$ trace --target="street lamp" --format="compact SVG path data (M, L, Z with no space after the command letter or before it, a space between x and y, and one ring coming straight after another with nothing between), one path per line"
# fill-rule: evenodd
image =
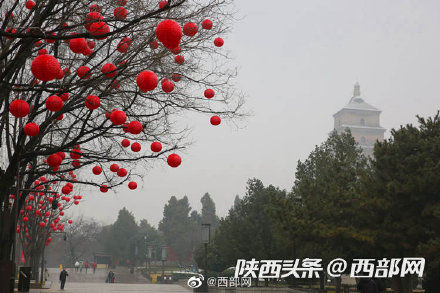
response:
M202 243L204 244L205 252L205 275L203 283L203 288L201 292L208 292L207 280L208 274L208 262L207 258L208 252L208 245L210 242L210 226L212 225L207 223L203 224L202 222Z
M167 246L162 246L161 248L161 252L162 268L162 281L163 283L165 279L164 278L164 265L166 260L167 262L168 255Z

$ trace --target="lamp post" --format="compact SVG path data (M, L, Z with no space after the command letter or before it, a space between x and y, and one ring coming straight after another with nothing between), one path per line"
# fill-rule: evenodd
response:
M145 269L146 276L148 276L148 253L147 238L147 233L144 237L145 251L145 261L146 259L145 267L146 271Z
M200 292L208 292L208 286L207 282L208 274L208 262L207 258L208 252L208 245L210 242L210 226L212 225L207 223L203 224L202 222L202 243L204 244L205 252L205 263L204 280L202 285L203 291Z
M162 283L164 283L164 266L166 260L167 262L167 256L168 258L167 251L167 246L162 246L161 248L161 252L162 268Z

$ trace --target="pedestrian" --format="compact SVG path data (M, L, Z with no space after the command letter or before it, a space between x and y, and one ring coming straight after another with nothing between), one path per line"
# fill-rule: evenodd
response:
M89 267L89 263L87 261L85 264L86 275L87 273L87 271Z
M114 283L115 281L115 274L112 270L111 272L111 283Z
M75 272L78 272L79 266L80 265L78 261L76 261L74 265L75 267Z
M84 264L82 260L80 263L80 273L82 273L83 266Z
M63 269L60 274L59 279L61 284L60 285L60 289L63 290L64 290L64 288L67 276L68 276L68 272L63 268Z
M45 268L44 277L45 282L47 282L47 281L49 277L49 273L47 268Z
M94 275L96 270L97 265L96 261L95 263L94 261L92 265L93 273Z
M360 292L361 293L378 293L383 292L383 288L381 283L377 279L373 278L361 278L358 283L357 288Z
M112 273L111 269L108 273L107 277L105 282L108 283L112 282L111 281Z

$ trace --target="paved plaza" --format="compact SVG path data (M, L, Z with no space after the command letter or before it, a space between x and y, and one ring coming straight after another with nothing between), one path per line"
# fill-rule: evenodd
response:
M51 289L45 289L31 290L31 293L45 293L62 292L67 293L71 292L80 293L102 293L111 292L115 293L130 292L134 292L138 293L145 292L192 292L186 289L179 285L165 284L124 284L116 283L112 284L104 283L85 283L67 282L64 290L60 290L58 282L53 284Z

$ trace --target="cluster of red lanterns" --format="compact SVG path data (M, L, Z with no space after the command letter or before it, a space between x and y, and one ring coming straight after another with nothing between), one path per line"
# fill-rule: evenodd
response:
M158 40L164 47L169 49L175 55L174 59L177 64L185 63L185 58L180 54L182 50L179 46L183 35L193 38L198 32L199 28L197 24L193 22L184 23L183 29L176 21L167 19L160 22L156 29L156 36ZM31 69L32 73L37 80L46 81L63 78L69 69L61 70L60 64L56 58L47 54L47 49L40 49L37 56L32 62ZM101 8L95 4L90 6L91 12L87 14L85 27L89 33L99 37L111 31L108 26L103 20L101 13ZM143 127L139 121L133 121L126 123L127 117L124 111L114 110L107 116L114 125L123 125L124 131L133 134L142 133ZM138 74L136 82L142 92L152 91L157 87L159 80L156 74L151 71L143 71ZM70 50L77 54L90 55L95 46L93 41L88 42L83 38L75 38L68 41ZM12 115L18 118L27 116L31 110L29 104L23 100L15 100L10 105L9 110ZM68 93L49 96L45 103L47 110L54 112L60 111L63 107L63 101L67 101ZM65 157L64 153L57 153L47 156L46 163L55 170L60 166ZM119 7L114 10L114 18L121 20L127 18L127 10L122 6L126 4L126 0L118 0ZM99 108L101 103L99 97L90 94L85 100L85 106L91 110ZM102 73L107 77L112 78L117 75L117 67L111 63L106 63L102 68ZM25 135L36 136L39 132L39 126L29 121L24 128ZM181 165L182 159L178 154L172 153L167 158L168 165L175 168ZM124 37L117 46L117 50L122 53L126 53L131 43L131 38ZM78 78L86 79L91 77L90 67L82 66L77 69ZM169 79L163 79L161 85L164 92L171 93L176 85ZM127 138L120 143L125 148L131 146L133 152L141 151L141 145L137 142L131 143ZM81 150L77 148L70 153L74 166L80 166ZM127 170L120 167L116 164L112 164L109 169L121 177L127 176ZM156 141L151 144L151 151L157 153L162 151L162 144ZM201 24L202 29L209 30L214 26L211 20L206 19ZM67 183L61 190L63 194L70 194L73 189L72 183ZM211 89L205 89L204 96L208 99L214 98L215 92ZM212 116L210 120L212 125L218 125L222 122L220 116ZM223 46L224 42L222 38L216 38L213 43L217 47ZM102 167L94 166L92 170L93 174L98 175L102 173ZM181 75L175 72L171 78L174 82L180 81ZM129 189L133 190L137 188L137 183L131 180L128 184ZM36 3L30 0L25 5L27 9L33 9ZM109 188L106 184L100 186L101 192L107 192ZM158 41L153 41L150 45L152 49L158 48ZM168 1L161 1L159 5L161 9L168 5ZM79 204L79 196L74 196L74 205ZM45 227L46 223L40 221L40 227ZM65 196L67 202L71 199Z

